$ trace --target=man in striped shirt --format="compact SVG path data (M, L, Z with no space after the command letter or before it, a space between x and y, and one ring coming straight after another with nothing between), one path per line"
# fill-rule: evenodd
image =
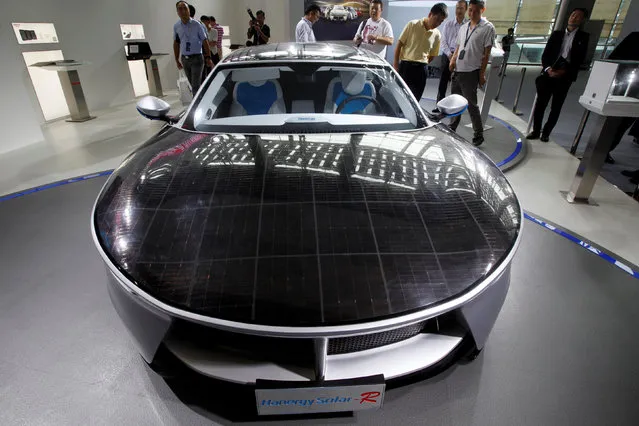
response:
M467 22L466 15L468 8L468 2L464 0L457 1L455 12L455 17L452 17L443 23L440 30L442 34L440 61L442 62L440 66L441 74L436 102L440 101L445 97L449 82L451 77L451 73L449 69L450 61L456 49L459 29ZM437 108L432 112L439 112Z
M217 24L216 20L214 16L209 16L212 28L213 28L218 31L217 32L217 62L216 62L214 57L214 63L220 62L219 61L222 57L223 59L222 42L224 33L224 29L221 25Z

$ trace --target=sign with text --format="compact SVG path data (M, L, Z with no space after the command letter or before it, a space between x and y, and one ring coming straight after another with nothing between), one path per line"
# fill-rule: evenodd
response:
M13 29L19 44L36 44L59 43L58 37L53 23L12 23Z
M311 386L296 387L299 386L289 382L290 387L260 386L259 382L255 392L258 415L278 415L358 411L380 408L383 403L385 384L382 376L381 380L367 381L361 382L356 381L351 384L340 382L325 382Z
M145 40L145 35L143 25L139 24L120 24L121 32L123 40Z

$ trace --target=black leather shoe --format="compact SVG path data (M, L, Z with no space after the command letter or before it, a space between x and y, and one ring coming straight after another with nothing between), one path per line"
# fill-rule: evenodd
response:
M538 132L532 131L534 132L529 133L526 137L527 140L534 140L539 139L540 135L540 133Z
M624 170L620 173L624 176L631 178L635 178L639 177L639 170Z
M631 183L635 185L639 185L639 177L634 177L636 178L633 178L629 180L630 182Z
M549 136L545 135L542 135L540 139L543 142L547 142L545 143L549 142Z
M605 163L610 164L615 164L615 161L613 157L609 154L608 154L605 160Z
M432 111L432 113L438 114L439 112L440 114L440 110L438 108L434 108Z
M474 137L473 136L472 144L477 147L481 145L484 141L484 139L483 135L478 135Z

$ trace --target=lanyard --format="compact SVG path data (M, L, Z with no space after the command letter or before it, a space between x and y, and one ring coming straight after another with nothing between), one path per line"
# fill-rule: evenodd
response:
M478 23L470 34L470 35L468 34L470 29L470 26L471 22L469 22L467 29L465 41L464 46L464 50L469 40L472 36L475 31L479 26L480 23Z
M189 20L186 25L182 21L181 24L183 25L183 29L185 37L187 40L185 41L189 41L191 29L190 28L191 20Z

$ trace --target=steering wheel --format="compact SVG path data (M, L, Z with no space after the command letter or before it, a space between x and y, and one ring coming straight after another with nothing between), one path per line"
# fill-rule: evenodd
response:
M338 106L335 112L336 114L340 114L341 112L348 103L355 100L362 99L368 100L374 103L376 107L380 110L382 109L380 104L379 101L374 98L370 96L362 95L353 95L343 100Z

